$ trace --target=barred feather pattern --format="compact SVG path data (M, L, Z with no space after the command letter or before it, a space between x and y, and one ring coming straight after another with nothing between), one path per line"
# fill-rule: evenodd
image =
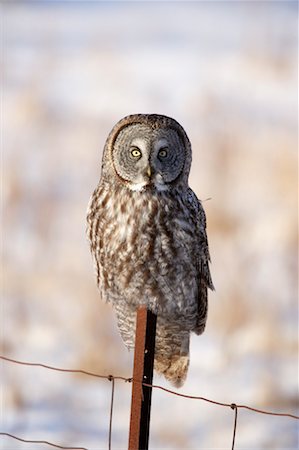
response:
M112 190L108 184L102 182L93 194L88 211L88 228L87 232L94 260L98 286L103 300L114 305L117 317L119 330L127 348L134 348L135 320L136 310L139 305L145 304L158 315L156 345L156 370L167 377L167 370L180 356L184 357L183 373L187 372L190 330L200 335L204 330L207 316L207 287L213 288L208 265L209 256L205 228L205 216L202 206L190 188L184 193L175 190L162 192L147 190L141 193L128 190L124 185ZM177 385L184 381L185 376L178 374L179 380L173 383Z

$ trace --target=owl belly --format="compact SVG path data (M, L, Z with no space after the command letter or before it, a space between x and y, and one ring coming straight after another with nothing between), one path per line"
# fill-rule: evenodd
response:
M115 305L116 310L129 308L135 311L139 305L145 304L162 319L175 323L178 319L189 330L195 327L197 312L197 300L198 294L196 264L193 247L195 230L188 220L188 216L182 207L171 208L169 198L164 199L143 196L139 194L129 198L126 204L119 205L114 211L106 211L107 225L103 220L102 231L102 250L103 256L100 277L103 295L107 300ZM108 219L110 214L114 215L113 226L108 226Z

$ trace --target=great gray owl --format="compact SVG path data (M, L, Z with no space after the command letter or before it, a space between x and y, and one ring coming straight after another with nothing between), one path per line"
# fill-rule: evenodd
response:
M134 348L136 309L144 304L157 315L157 326L155 360L155 371L163 374L174 386L181 386L186 378L189 362L189 340L191 330L199 335L204 331L207 317L207 288L213 289L209 268L209 257L205 215L202 205L188 185L188 179L191 162L191 144L182 126L172 118L154 114L138 114L125 117L116 124L107 138L103 154L101 179L90 200L87 218L87 232L95 264L97 280L102 299L113 304L116 312L118 325L123 341L129 349Z

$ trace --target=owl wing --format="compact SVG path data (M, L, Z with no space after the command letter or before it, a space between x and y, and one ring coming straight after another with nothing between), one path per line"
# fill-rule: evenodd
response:
M196 245L197 249L196 256L196 262L198 277L198 316L196 326L193 331L197 334L200 334L204 332L207 317L208 303L208 296L207 292L208 288L214 291L214 288L209 267L210 257L206 229L206 215L201 203L197 198L193 191L190 189L188 194L190 203L195 215L196 220L197 236Z

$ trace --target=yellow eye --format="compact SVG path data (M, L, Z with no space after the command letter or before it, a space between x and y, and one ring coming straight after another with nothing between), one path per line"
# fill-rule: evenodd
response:
M131 156L134 158L140 158L141 156L141 151L137 148L132 148L131 152Z
M167 157L168 153L166 148L164 148L160 150L158 154L159 158L163 158Z

